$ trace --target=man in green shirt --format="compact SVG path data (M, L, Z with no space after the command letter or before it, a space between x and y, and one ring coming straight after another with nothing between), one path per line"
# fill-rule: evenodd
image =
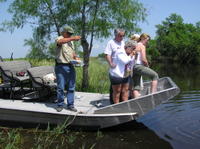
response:
M74 67L70 62L71 61L75 59L76 59L76 55L74 49L73 41L78 41L82 37L78 36L73 36L71 35L75 32L74 31L71 27L67 26L65 26L62 30L62 35L56 38L56 42L57 46L56 51L56 61L55 70L57 81L57 99L58 101L56 109L59 112L63 110L64 106L64 102L65 94L64 90L67 85L67 91L66 95L67 99L67 109L72 111L77 112L77 110L74 106L74 99L75 85L76 75Z

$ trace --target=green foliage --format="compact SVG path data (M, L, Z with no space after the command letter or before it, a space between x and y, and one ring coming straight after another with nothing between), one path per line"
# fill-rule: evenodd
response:
M56 52L55 48L56 50L56 43L50 43L48 49L47 54L49 59L50 58L55 58Z
M40 59L47 58L47 55L45 54L46 52L44 51L45 45L43 41L39 42L39 43L35 41L33 40L35 39L28 39L30 40L25 40L25 44L23 45L29 46L32 48L30 49L28 54L25 56L28 58L35 58Z
M17 149L22 148L22 145L21 145L23 142L23 140L20 134L18 129L14 129L10 131L7 131L9 130L5 128L1 131L0 136L0 148L9 149Z
M28 58L34 58L41 59L48 58L47 51L46 42L42 37L41 35L37 33L39 31L35 30L33 34L33 38L29 39L26 39L24 45L26 46L30 46L31 49L29 50L30 52L25 56Z
M106 62L105 64L105 59L101 60L103 59L96 58L92 58L90 62L89 73L89 84L90 84L88 88L82 88L81 83L83 79L82 74L82 67L76 67L77 76L76 89L78 91L94 92L99 93L108 93L109 89L110 81L109 82L108 71L108 66Z
M84 55L83 51L77 51L77 55L81 58L83 58L83 53Z
M26 60L28 60L31 64L33 67L38 66L47 66L51 65L51 66L55 65L55 60L53 59L32 59L26 58Z
M160 52L159 52L157 47L156 40L150 40L147 47L147 52L148 60L150 61L155 60L160 56Z
M12 15L11 21L6 21L1 24L1 28L3 29L12 31L16 28L22 28L26 24L31 24L34 29L34 34L33 39L26 41L26 44L30 45L32 48L27 57L33 58L48 57L48 56L52 57L52 46L49 47L50 52L46 52L49 43L43 41L49 41L51 37L56 35L60 35L60 29L63 25L67 24L73 27L76 33L77 34L81 35L81 45L83 49L83 59L85 66L83 72L84 79L83 83L83 87L88 87L88 77L89 58L93 46L94 36L96 39L100 38L104 38L112 35L114 28L119 27L124 28L127 32L136 31L136 32L140 31L138 24L139 21L144 21L146 14L146 10L141 3L136 0L80 0L61 0L63 1L55 0L36 0L32 1L24 0L13 0L9 7L9 11Z
M13 16L10 21L6 21L1 24L1 27L8 30L8 29L13 31L16 28L22 28L26 24L31 24L38 35L39 33L41 38L49 38L55 33L60 34L60 28L67 23L73 27L77 33L83 35L83 33L87 40L87 37L93 35L98 38L102 38L107 37L113 33L109 31L117 27L125 28L128 32L133 31L138 31L140 30L136 23L139 21L144 21L146 14L146 10L141 3L136 0L123 0L125 1L117 0L112 0L108 1L104 0L82 0L76 1L66 0L62 1L52 0L39 0L35 1L19 0L14 0L9 7L9 11Z
M105 56L105 54L103 53L99 54L98 55L99 58L104 58Z
M93 139L90 142L88 138L88 133L86 137L83 133L79 132L69 131L71 130L66 129L68 125L68 121L67 121L61 125L59 125L56 127L50 128L48 124L48 126L46 130L42 130L37 128L31 129L27 129L15 128L8 128L0 127L0 149L28 149L26 148L35 149L51 149L72 148L87 148L93 149L96 145L102 138L103 140L103 134L99 132L99 136L97 136L94 133L94 137L90 137Z
M157 25L157 40L156 38L157 47L161 55L168 57L169 57L174 60L176 60L180 63L191 63L195 64L200 63L200 58L199 60L200 54L200 34L199 23L195 26L192 24L183 23L183 21L182 17L176 14L171 14L167 19L166 17L166 21L163 21L161 25Z

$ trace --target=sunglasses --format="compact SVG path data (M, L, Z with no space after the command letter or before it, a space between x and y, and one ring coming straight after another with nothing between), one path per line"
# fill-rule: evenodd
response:
M125 36L126 35L118 35L118 37L122 37L121 38Z

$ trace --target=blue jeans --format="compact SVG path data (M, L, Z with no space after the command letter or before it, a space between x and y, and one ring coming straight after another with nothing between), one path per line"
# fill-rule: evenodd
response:
M74 107L74 97L75 87L76 73L74 67L71 65L70 65L59 64L55 66L55 70L57 81L57 92L58 106L63 106L64 104L65 93L64 91L66 87L67 92L66 94L68 107Z

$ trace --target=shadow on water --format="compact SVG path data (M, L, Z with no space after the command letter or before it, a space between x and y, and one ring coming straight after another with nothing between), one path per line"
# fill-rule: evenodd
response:
M93 144L95 141L95 149L100 149L104 148L107 149L111 148L120 149L159 149L162 147L162 149L172 149L172 146L166 141L158 136L155 132L151 130L142 123L141 123L137 121L134 121L120 125L104 129L97 131L82 131L83 134L87 135L87 137L85 141L89 144ZM82 140L78 143L80 143L84 140ZM75 130L73 129L73 131L77 131Z
M107 148L124 149L161 149L159 148L166 149L172 149L171 145L166 141L157 136L154 132L141 123L135 122L132 123L127 123L127 124L110 128L104 129L102 132L103 137L99 141L96 145L95 149L96 148L103 149L101 148L109 149ZM89 141L91 139L90 137Z

